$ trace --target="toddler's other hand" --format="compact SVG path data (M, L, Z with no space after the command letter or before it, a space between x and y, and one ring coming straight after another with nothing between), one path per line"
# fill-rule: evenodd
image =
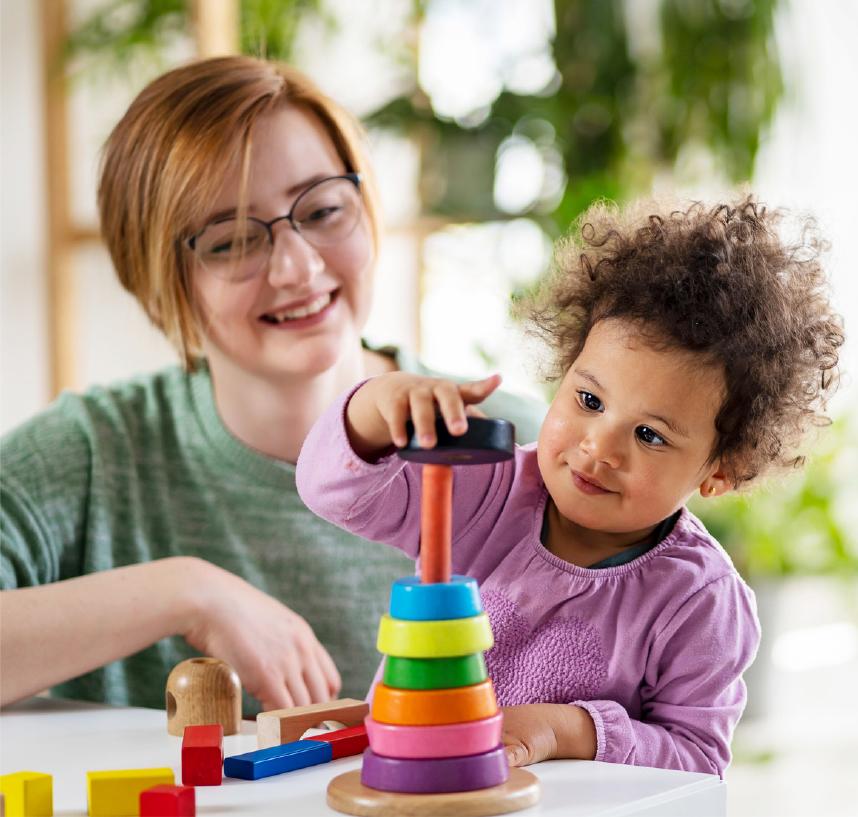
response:
M587 711L579 707L566 704L528 704L501 708L504 717L501 739L506 749L507 758L510 766L527 766L544 760L556 758L594 759L597 750L595 727L591 717Z

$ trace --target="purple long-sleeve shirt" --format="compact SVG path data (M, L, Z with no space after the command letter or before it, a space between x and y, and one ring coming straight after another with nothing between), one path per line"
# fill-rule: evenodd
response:
M594 570L575 566L548 552L539 538L548 494L537 465L536 444L516 448L514 459L498 465L454 467L452 571L477 578L496 641L485 660L500 704L567 703L585 708L596 722L598 761L722 774L730 761L730 742L747 697L742 674L754 658L760 638L753 593L738 575L725 551L686 508L667 538L642 556L625 565ZM297 487L304 502L318 515L366 539L390 544L419 560L421 467L392 455L370 465L353 452L342 420L351 391L336 401L313 428L304 445L297 466Z

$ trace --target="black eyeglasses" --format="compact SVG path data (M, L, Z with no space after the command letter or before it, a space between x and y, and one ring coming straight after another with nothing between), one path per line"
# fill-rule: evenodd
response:
M194 253L201 266L217 277L229 281L243 281L259 273L267 265L274 242L273 225L287 219L294 230L313 246L322 247L342 242L352 234L359 223L362 210L362 198L360 190L361 173L350 173L343 175L324 179L308 187L295 201L289 213L266 222L254 217L248 217L242 221L232 217L213 222L196 235L186 239L185 243Z

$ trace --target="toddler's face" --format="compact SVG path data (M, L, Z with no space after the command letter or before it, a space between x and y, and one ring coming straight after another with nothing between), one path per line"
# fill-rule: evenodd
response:
M703 483L721 493L728 487L717 463L706 463L715 441L715 419L724 391L723 372L702 362L696 353L683 351L656 351L627 323L616 318L598 322L590 332L581 353L563 379L544 422L538 441L538 463L549 492L571 534L595 531L611 534L612 545L623 546L642 540L657 523L674 513Z

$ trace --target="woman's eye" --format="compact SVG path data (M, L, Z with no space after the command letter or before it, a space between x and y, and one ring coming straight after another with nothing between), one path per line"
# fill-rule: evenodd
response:
M336 206L330 206L328 207L321 207L313 211L308 215L301 219L300 223L304 224L322 221L328 219L328 220L336 216L343 208Z
M590 411L603 411L603 405L600 399L588 392L584 391L578 391L579 399L579 403L586 409Z
M644 442L649 445L663 446L668 444L667 441L658 434L651 428L646 426L645 426L641 426L636 429L637 436Z

